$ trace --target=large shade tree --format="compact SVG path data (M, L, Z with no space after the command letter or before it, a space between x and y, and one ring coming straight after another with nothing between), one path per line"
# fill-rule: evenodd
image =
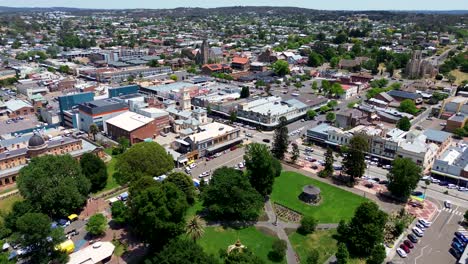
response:
M421 176L421 167L408 158L398 158L394 160L391 169L387 176L389 181L388 190L394 195L401 198L406 199L410 196L411 192L416 188Z
M164 246L163 250L156 254L156 256L151 259L146 260L144 264L219 264L219 260L212 255L205 253L202 247L194 242L195 241L180 239L172 239L168 244Z
M160 248L171 239L176 237L183 233L185 228L185 216L188 206L184 193L177 188L173 183L157 183L156 185L141 189L137 192L134 192L135 196L130 196L129 205L131 221L137 234L145 241L150 243L154 248Z
M210 184L204 188L201 197L203 201L203 205L208 209L209 215L211 218L227 220L256 220L263 205L263 198L251 185L247 177L245 177L241 171L231 168L223 167L214 171Z
M271 154L268 148L265 144L254 143L247 145L246 150L244 157L246 164L247 171L247 175L251 184L261 195L266 196L271 194L274 181L277 174L276 170L278 169L274 164L274 158Z
M357 208L353 217L348 224L341 222L337 230L339 235L339 239L346 244L349 251L353 256L360 257L368 257L371 253L376 245L383 243L384 235L384 230L387 219L387 214L379 209L378 205L370 201L363 203Z
M77 211L84 205L90 190L90 182L83 174L78 162L69 155L47 155L39 157L33 158L28 166L23 167L20 171L17 184L21 195L40 211L51 216L66 216L73 212Z
M355 179L362 177L364 173L366 168L365 157L365 152L367 152L369 147L367 136L362 134L357 134L351 138L347 147L347 154L344 159L344 167L345 171L350 177L351 183L354 183Z
M164 184L170 182L174 184L186 195L187 201L190 205L194 204L195 200L195 188L192 180L187 174L180 172L174 172L168 175L168 177L164 180Z
M162 146L155 142L143 142L134 145L122 154L118 159L116 166L116 168L121 178L121 183L125 182L134 181L144 176L148 176L152 177L159 176L166 173L174 168L174 162L172 156L166 152L166 151Z
M106 185L107 181L107 168L105 163L96 155L92 153L85 153L80 159L80 165L82 169L83 174L88 178L91 184L91 192L96 192L103 189Z

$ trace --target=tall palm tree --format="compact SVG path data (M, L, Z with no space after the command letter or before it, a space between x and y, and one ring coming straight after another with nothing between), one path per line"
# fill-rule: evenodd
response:
M99 129L97 125L94 123L90 125L89 130L89 134L90 132L93 136L93 140L96 141L96 134L99 133Z
M196 215L190 219L187 224L186 229L186 233L189 237L195 241L203 236L205 230L205 224L203 220L197 215Z

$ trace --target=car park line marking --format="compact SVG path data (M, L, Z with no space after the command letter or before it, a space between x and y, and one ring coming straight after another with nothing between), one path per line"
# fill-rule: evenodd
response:
M427 245L423 247L422 246L420 254L416 257L415 258L414 263L416 264L418 259L424 255L424 249L428 247L430 245Z

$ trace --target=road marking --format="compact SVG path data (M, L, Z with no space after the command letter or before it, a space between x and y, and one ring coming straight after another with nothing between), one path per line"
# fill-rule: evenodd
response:
M418 259L424 255L424 249L428 247L430 245L428 245L424 246L421 250L421 253L416 257L415 258L414 263L416 264Z

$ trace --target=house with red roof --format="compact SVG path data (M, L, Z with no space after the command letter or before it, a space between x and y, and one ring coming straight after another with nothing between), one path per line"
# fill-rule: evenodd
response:
M249 58L243 57L234 57L232 60L231 64L231 68L234 69L244 71L249 69L250 63Z
M232 68L229 65L225 64L206 64L202 66L202 73L204 74L211 75L214 73L230 73L232 72Z

